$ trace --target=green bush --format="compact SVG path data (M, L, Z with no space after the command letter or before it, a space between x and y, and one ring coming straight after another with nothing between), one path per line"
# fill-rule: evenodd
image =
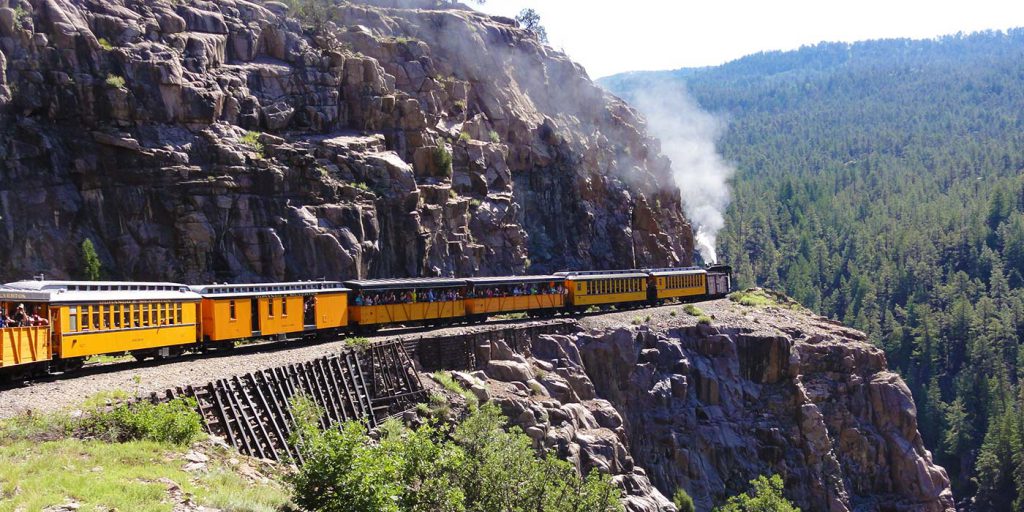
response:
M19 25L23 23L26 19L31 20L32 18L29 12L19 5L14 8L15 18Z
M188 445L202 433L202 421L196 409L197 405L195 400L190 398L180 398L161 403L140 402L129 405L116 407L108 411L95 410L83 417L77 429L81 435L121 442L133 440L143 440L182 445Z
M698 324L710 325L712 322L712 318L708 316L702 314L702 315L698 316L697 319Z
M316 427L315 414L296 414L301 441L296 444L306 463L289 479L296 505L306 510L332 512L350 511L413 512L485 510L573 512L604 512L621 511L620 494L608 476L593 472L582 479L571 464L553 457L538 458L528 437L517 428L505 430L505 420L497 406L489 403L472 413L454 429L430 424L412 430L392 419L379 429L379 440L374 441L366 433L363 425L352 422L321 432Z
M678 510L678 512L695 512L696 508L693 500L684 488L678 488L673 497L673 502Z
M121 89L126 87L126 82L124 78L120 76L112 74L108 74L105 82L109 87Z
M492 143L500 143L501 141L499 134L496 131L492 130L489 133L489 138Z
M459 136L459 140L465 142L467 142L471 140L471 138L470 134L466 131L462 131Z
M284 2L289 8L289 14L311 25L315 32L319 32L323 29L326 23L331 20L332 16L331 10L334 4L333 0L284 0Z
M437 167L441 169L444 175L450 177L452 173L452 155L444 144L439 144L435 150L435 162Z
M101 48L106 51L109 51L113 49L113 45L106 39L104 38L99 38L98 43Z
M783 481L777 474L767 478L763 475L749 482L754 487L751 491L730 497L726 504L714 510L718 512L743 512L754 511L777 512L800 512L800 510L783 497Z

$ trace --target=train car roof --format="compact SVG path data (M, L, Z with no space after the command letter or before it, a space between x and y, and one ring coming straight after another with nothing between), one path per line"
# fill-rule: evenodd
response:
M689 274L702 273L706 272L706 268L694 266L694 267L664 268L648 269L644 269L645 272L653 276L661 276L676 275Z
M570 280L603 279L626 278L648 278L648 274L638 270L612 270L608 271L578 271L558 272L554 275Z
M211 296L221 298L265 296L306 295L321 293L337 293L351 291L339 282L335 281L302 281L298 282L272 283L220 284L202 285L192 286L190 290L205 297Z
M8 285L0 285L0 301L19 301L42 302L50 301L50 294L48 291L39 291L15 287Z
M33 280L9 283L3 287L12 300L20 291L35 298L25 298L19 300L35 300L59 303L124 302L135 301L189 301L198 300L199 296L191 291L187 286L178 283L156 282L88 281L58 281Z
M441 278L409 278L407 279L383 279L346 281L342 284L354 290L390 289L447 288L467 286L467 279Z
M524 283L536 283L558 281L563 281L565 277L556 275L526 275L522 276L504 276L482 277L475 277L466 279L470 284L477 285L494 285Z

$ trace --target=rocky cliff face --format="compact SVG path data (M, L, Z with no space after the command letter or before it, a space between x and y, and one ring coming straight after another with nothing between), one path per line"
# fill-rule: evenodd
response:
M712 326L699 325L677 306L625 313L582 320L582 331L573 335L539 335L526 342L493 341L477 351L484 354L477 374L458 374L461 380L482 397L495 401L540 446L558 451L585 471L595 467L611 474L623 489L629 511L675 510L665 497L683 487L695 500L703 511L748 488L747 482L759 475L780 474L785 481L786 495L805 511L952 511L953 500L946 472L934 464L918 433L915 407L908 389L900 378L887 370L884 353L866 342L863 334L806 313L783 308L749 308L723 300L700 304L715 319Z
M0 0L0 244L0 278L13 279L40 272L57 278L76 273L80 242L93 239L109 277L192 282L469 274L682 264L691 262L692 238L664 157L632 109L592 84L582 69L560 53L539 44L511 21L459 8L427 10L343 2L329 12L331 21L317 30L289 17L282 3L237 0Z

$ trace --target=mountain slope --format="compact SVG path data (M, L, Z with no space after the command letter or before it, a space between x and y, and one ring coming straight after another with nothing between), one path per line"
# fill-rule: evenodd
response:
M892 365L906 378L918 404L925 442L953 477L955 494L979 510L1009 510L1015 497L1024 500L1024 480L1012 476L1024 474L1024 462L1018 455L1023 432L1019 386L1024 350L1019 349L1024 331L1024 164L1024 64L1024 30L943 37L928 41L892 40L847 44L827 43L794 51L756 54L715 68L611 77L603 82L626 99L649 83L682 80L701 105L724 116L730 125L720 148L738 167L734 197L720 241L720 253L737 268L741 283L755 282L784 289L810 308L865 330L884 347Z

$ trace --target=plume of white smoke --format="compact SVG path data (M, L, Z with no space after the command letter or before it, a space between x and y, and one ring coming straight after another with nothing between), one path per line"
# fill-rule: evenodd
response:
M736 170L717 153L716 142L724 132L725 123L699 107L680 83L649 84L645 88L631 93L632 104L647 118L649 133L661 140L663 153L671 160L674 180L680 191L685 213L696 228L695 245L706 263L717 262L716 241L718 232L724 227L724 213L731 199L729 181Z

